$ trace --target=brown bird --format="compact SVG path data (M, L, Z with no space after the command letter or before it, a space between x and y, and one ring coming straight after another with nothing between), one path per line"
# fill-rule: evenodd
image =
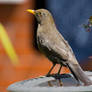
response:
M51 69L50 70L47 75L49 75L52 70L56 64L60 64L61 66L58 73L60 72L62 65L68 67L75 78L78 82L79 83L80 81L84 83L84 85L91 85L92 83L92 82L84 72L77 61L77 60L71 48L68 43L59 32L56 27L54 20L51 14L48 10L44 9L33 10L29 9L27 11L35 15L36 18L38 22L37 35L36 34L37 38L37 44L39 49L48 59L52 61L53 65Z

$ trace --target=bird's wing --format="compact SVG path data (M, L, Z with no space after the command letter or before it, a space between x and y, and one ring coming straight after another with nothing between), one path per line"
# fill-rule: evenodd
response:
M49 50L52 50L56 53L62 57L62 59L67 60L68 60L69 54L68 56L68 51L71 49L68 44L67 41L63 40L65 39L61 37L63 36L57 36L59 37L55 37L51 38L52 37L48 38L45 37L45 41L44 41L43 45L49 48Z

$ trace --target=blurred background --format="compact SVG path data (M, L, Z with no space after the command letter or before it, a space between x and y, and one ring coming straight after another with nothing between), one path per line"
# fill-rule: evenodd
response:
M37 52L34 36L36 32L37 24L36 20L35 20L34 16L26 12L26 9L35 9L44 8L49 10L53 15L57 27L64 37L68 41L72 48L81 66L84 70L92 70L92 56L91 58L92 52L92 31L88 32L86 32L84 28L80 25L87 23L90 16L92 16L92 0L0 0L0 23L2 23L5 30L8 35L8 39L9 38L17 56L19 64L15 65L14 64L7 53L2 41L0 37L0 92L7 92L6 89L9 85L17 81L23 80L36 77L43 75L44 75L48 72L52 65L46 57L42 55L38 50ZM62 73L68 73L69 71L68 69L64 68L63 68L61 72ZM58 64L53 71L53 73L57 72L58 68ZM7 44L9 42L6 42L6 46Z

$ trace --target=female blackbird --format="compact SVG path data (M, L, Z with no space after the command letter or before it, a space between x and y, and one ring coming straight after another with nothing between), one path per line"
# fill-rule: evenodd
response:
M92 82L84 72L77 61L77 60L71 48L68 43L59 32L56 27L55 22L54 24L54 20L51 14L48 10L44 9L33 10L29 9L27 11L35 15L36 18L38 22L37 35L37 44L40 51L47 57L48 57L48 59L52 61L53 65L51 69L48 74L48 76L56 64L60 64L62 67L62 65L68 67L75 78L78 82L79 83L80 81L84 83L84 85L91 85L92 83ZM60 70L59 71L60 73Z

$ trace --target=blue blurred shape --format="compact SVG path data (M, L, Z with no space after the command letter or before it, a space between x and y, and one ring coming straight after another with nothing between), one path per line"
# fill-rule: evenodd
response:
M56 24L57 27L62 34L67 41L68 39L68 41L72 48L76 56L79 61L87 59L88 57L92 55L92 32L85 32L85 29L81 27L79 27L80 25L85 23L86 19L87 21L89 17L92 16L92 0L46 0L46 5L47 9L51 11L55 20Z

